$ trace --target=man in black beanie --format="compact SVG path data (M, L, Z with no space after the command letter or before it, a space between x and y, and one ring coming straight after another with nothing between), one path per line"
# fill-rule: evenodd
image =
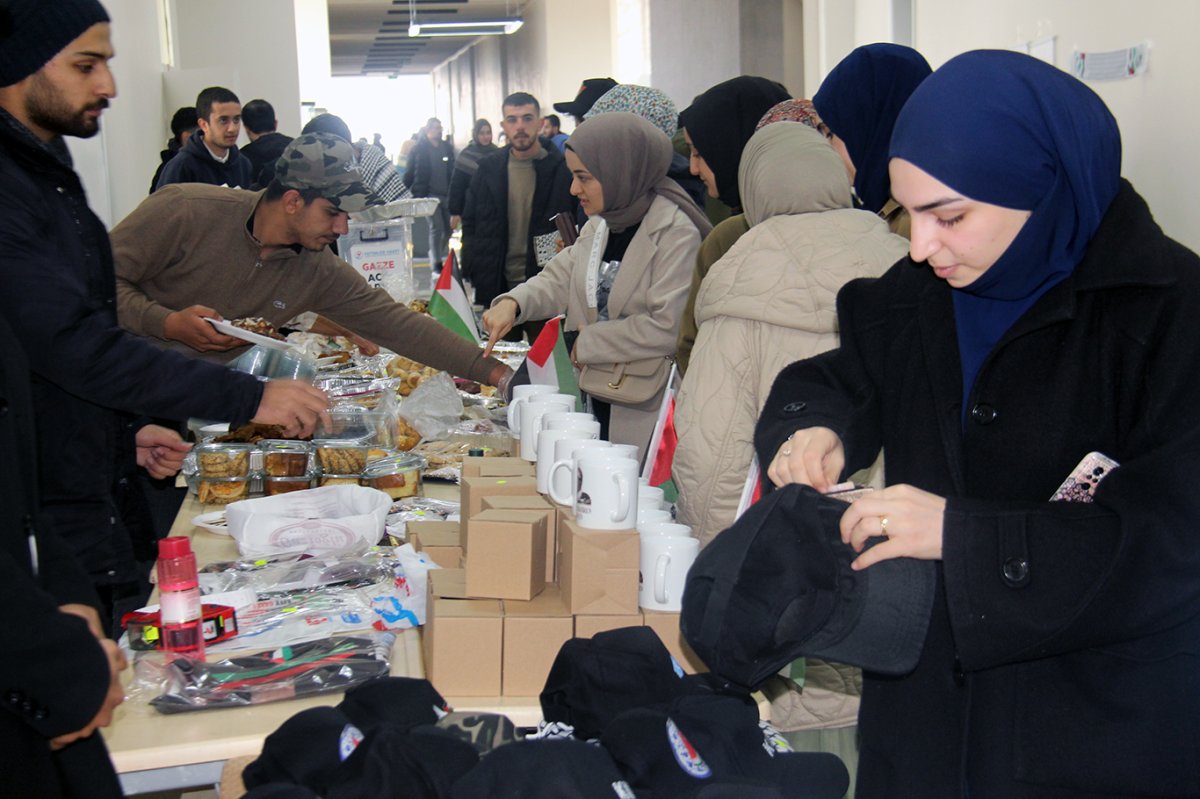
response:
M90 137L99 130L99 117L117 91L107 63L113 54L107 15L98 0L0 0L0 282L0 315L6 316L31 363L42 508L91 578L104 612L103 629L116 632L121 614L142 605L151 590L147 579L156 546L152 521L134 477L139 465L156 478L176 473L188 448L172 429L144 423L150 417L181 421L189 417L282 424L294 433L311 431L329 403L322 391L296 381L259 382L254 377L164 351L123 331L117 323L112 252L104 225L90 210L63 136Z

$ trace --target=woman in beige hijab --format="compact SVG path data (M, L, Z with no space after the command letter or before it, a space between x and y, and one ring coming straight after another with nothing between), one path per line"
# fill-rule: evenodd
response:
M515 324L566 314L563 330L576 334L570 348L573 362L582 369L581 385L593 385L588 374L613 373L645 374L639 393L627 400L620 389L609 391L602 387L587 399L602 425L601 435L614 442L635 444L644 452L653 428L667 376L699 242L712 227L700 208L667 175L673 150L666 134L644 119L631 113L613 112L581 123L567 142L565 156L573 177L571 191L589 217L577 241L550 261L539 275L495 299L482 319L492 345Z

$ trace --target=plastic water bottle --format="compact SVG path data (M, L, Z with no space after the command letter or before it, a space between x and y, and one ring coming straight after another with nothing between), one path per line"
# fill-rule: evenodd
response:
M201 606L196 559L190 548L190 539L177 536L159 540L159 555L157 563L157 578L160 597L160 608L163 649L196 659L204 659L204 641L201 617Z

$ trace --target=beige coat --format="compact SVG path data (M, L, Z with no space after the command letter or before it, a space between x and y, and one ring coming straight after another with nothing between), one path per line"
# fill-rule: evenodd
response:
M576 343L575 357L580 364L622 362L674 354L678 330L701 237L695 226L672 201L656 196L627 249L609 297L609 320L598 323L595 309L587 307L586 270L598 220L592 219L584 226L576 243L556 255L538 275L495 300L511 296L521 308L516 322L547 319L566 311L564 330L582 329ZM644 453L657 417L661 395L638 405L613 405L609 437L613 442L636 444Z

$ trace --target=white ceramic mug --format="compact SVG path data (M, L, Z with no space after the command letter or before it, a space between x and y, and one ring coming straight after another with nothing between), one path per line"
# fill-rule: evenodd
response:
M543 416L542 425L542 429L554 429L571 426L574 423L596 421L595 417L592 413L570 411L568 412L557 412Z
M600 457L605 453L602 449L594 452L585 452L578 461L576 472L576 493L574 507L576 522L581 528L602 530L618 530L633 529L636 524L638 465L633 459Z
M527 433L521 437L519 451L520 457L529 462L536 462L537 456L537 434L540 430L540 419L546 413L569 409L573 400L565 395L551 394L549 395L537 395L535 399L531 399L522 404L520 412L520 427Z
M640 463L641 459L640 458L639 448L635 445L631 444L622 444L614 443L612 446L615 451L622 453L624 457L628 457Z
M637 531L644 536L659 536L692 537L692 530L690 526L669 521L643 521L639 519Z
M523 384L512 388L512 398L507 408L507 422L514 438L520 438L520 427L519 408L531 397L537 395L556 394L557 390L555 386L536 384Z
M611 442L600 440L591 440L583 441L564 439L554 443L554 460L550 467L548 486L551 499L558 505L573 506L574 498L572 487L576 465L574 461L575 455L591 449L606 449L611 447Z
M699 553L699 540L689 536L663 535L641 535L639 544L640 556L639 604L642 609L658 611L680 611L682 595L686 581L688 571Z
M641 532L644 525L649 525L659 523L672 523L673 521L670 511L660 508L649 508L644 505L639 504L637 515L637 529ZM640 493L643 488L639 488L639 501L640 499Z
M639 491L639 505L644 507L659 508L665 508L665 501L663 489L661 487L642 485Z
M549 430L544 429L538 435L536 471L537 491L543 494L549 493L549 482L551 470L555 462L554 449L557 442L564 440L578 442L588 440L597 440L599 433L599 422L591 422L592 428L579 427Z

